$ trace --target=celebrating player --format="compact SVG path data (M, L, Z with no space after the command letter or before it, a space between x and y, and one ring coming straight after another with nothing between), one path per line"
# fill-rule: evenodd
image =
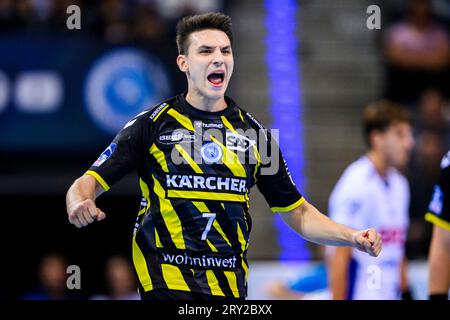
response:
M133 169L137 169L143 197L132 242L134 263L139 279L139 290L142 299L198 299L245 298L247 291L248 265L246 257L251 226L248 204L250 188L256 184L273 211L278 212L291 227L308 240L325 245L352 246L372 256L377 256L381 249L381 237L373 228L357 231L332 221L305 200L293 184L280 152L271 136L253 116L242 109L225 94L234 68L231 21L228 16L218 13L209 13L184 18L177 24L178 67L187 77L188 91L165 101L135 117L121 130L107 149L82 177L76 180L67 192L67 209L69 221L79 228L105 218L105 214L95 205L95 199ZM270 155L271 163L267 163L266 150L274 150ZM242 132L258 132L254 136Z

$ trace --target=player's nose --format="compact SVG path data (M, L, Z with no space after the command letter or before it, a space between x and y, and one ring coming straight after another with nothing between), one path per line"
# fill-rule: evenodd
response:
M219 50L217 50L214 55L213 58L213 63L216 67L220 66L224 64L224 58L222 52Z

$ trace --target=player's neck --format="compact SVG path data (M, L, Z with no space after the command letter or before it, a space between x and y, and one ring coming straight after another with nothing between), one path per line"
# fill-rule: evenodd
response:
M372 162L375 168L378 173L382 178L386 178L389 167L389 166L384 158L380 153L373 150L369 150L367 154L368 159Z
M197 93L189 90L186 96L186 100L189 104L198 109L203 111L212 112L216 112L221 111L227 108L227 105L224 97L222 97L218 99L209 99L206 97Z

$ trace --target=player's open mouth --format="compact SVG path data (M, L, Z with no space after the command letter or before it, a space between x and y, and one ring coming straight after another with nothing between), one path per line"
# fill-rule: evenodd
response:
M207 76L208 81L214 86L218 87L222 85L224 81L224 72L222 71L215 71Z

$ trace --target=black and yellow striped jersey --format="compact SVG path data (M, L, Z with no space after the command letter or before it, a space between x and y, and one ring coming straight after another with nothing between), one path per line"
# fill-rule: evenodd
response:
M441 170L440 177L438 183L434 186L434 190L429 206L428 211L425 216L426 220L449 231L450 231L450 150L443 158L441 162Z
M137 169L143 197L132 242L133 260L140 283L140 290L147 291L160 288L189 291L228 297L245 297L247 293L248 266L246 256L252 224L248 205L250 188L256 184L271 208L275 212L291 211L305 200L295 187L277 144L272 142L270 133L251 115L240 108L231 99L226 98L227 108L219 112L207 112L195 108L186 101L185 94L180 94L137 116L125 125L109 146L86 173L95 177L106 190L130 171Z

